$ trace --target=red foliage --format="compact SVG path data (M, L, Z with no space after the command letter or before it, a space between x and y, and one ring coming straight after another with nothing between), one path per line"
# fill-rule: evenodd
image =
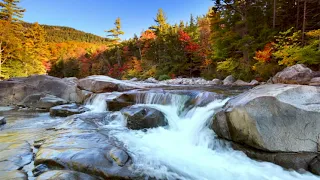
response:
M111 66L108 67L109 71L108 72L108 76L116 78L121 78L124 73L127 69L127 65L125 65L119 66L118 64L114 64L111 68Z
M262 51L256 51L256 53L254 59L255 59L261 62L270 62L271 60L273 49L273 43L268 43L268 45L267 43Z
M179 36L179 40L183 42L187 43L191 41L191 37L187 34L189 33L184 32L183 30L179 30L178 34Z

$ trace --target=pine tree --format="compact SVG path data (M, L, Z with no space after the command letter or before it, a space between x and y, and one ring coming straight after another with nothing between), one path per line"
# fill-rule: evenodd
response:
M115 24L114 22L115 28L107 31L106 32L111 34L107 35L111 37L114 39L112 39L116 45L116 46L117 52L116 50L117 56L118 65L120 68L121 64L121 58L120 53L119 46L118 44L120 39L119 36L124 34L124 33L121 29L121 21L119 17L118 17L115 22Z
M22 17L23 19L23 14L25 11L26 10L19 7L18 6L18 2L19 4L20 0L1 0L0 3L0 19L3 20L11 22L16 22L21 21Z

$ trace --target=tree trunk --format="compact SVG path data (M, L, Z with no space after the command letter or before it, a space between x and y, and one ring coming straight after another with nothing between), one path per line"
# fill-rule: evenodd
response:
M276 0L274 0L273 7L273 29L275 29L276 19Z
M304 46L305 42L305 35L306 21L306 14L307 6L306 8L307 0L304 0L304 5L303 16L303 20L302 35L302 43Z
M297 12L296 25L296 29L299 29L299 25L300 11L300 0L297 0Z

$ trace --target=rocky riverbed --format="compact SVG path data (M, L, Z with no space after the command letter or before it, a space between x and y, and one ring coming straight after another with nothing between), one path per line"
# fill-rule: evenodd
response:
M187 80L193 83L173 83L174 80L162 82L150 81L122 81L103 76L91 76L83 79L69 78L60 79L48 76L32 76L27 78L16 78L0 82L0 158L0 179L168 179L319 179L316 175L320 175L319 139L318 135L320 116L320 87L303 85L268 84L255 87L251 85L237 86L224 83L214 84L207 83L199 79ZM306 77L304 82L314 83L313 72L307 71L302 67L292 67L291 71L286 69L283 74L289 73L292 80L288 81L289 76L279 75L272 80L284 79L288 82L298 84L302 82L296 77Z

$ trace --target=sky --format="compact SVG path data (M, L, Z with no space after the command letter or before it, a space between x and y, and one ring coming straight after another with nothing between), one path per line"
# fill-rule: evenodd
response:
M82 31L92 33L104 37L107 35L104 31L114 28L114 22L117 17L121 17L122 28L125 33L121 38L124 39L129 39L136 33L138 36L144 30L148 29L151 25L155 25L154 19L159 8L163 9L170 24L178 23L182 20L187 21L190 19L190 14L196 16L205 14L213 4L212 0L21 0L20 6L26 9L24 16L24 21L33 23L37 22L41 24L65 26L71 27Z

